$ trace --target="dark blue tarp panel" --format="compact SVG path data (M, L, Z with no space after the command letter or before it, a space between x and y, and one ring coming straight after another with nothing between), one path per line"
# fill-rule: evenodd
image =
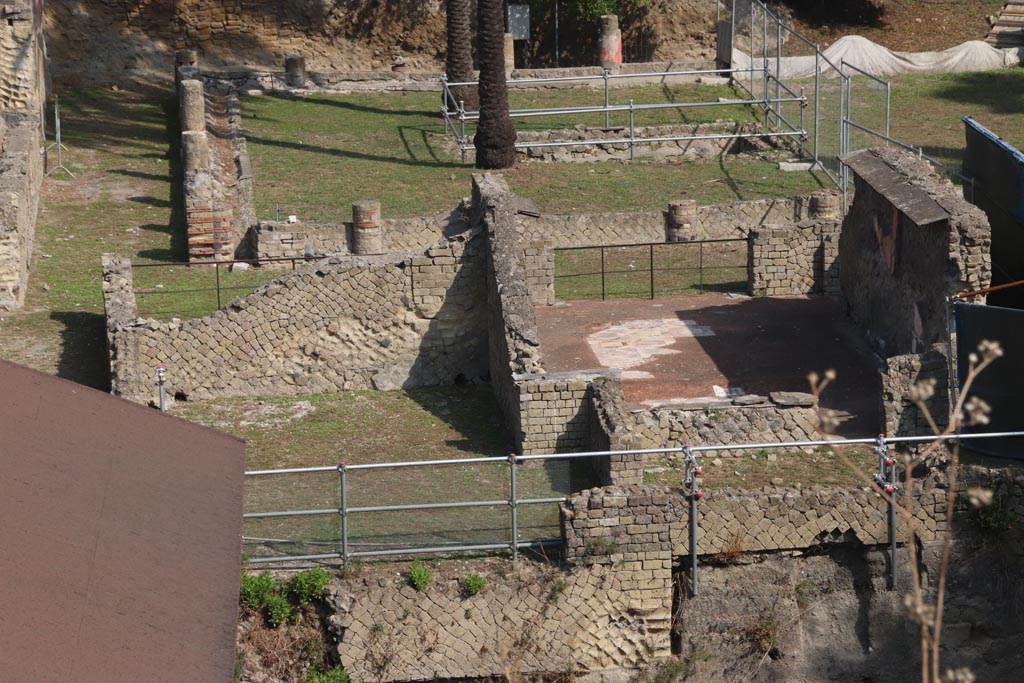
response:
M993 285L1024 279L1024 154L969 117L964 117L966 144L963 174L974 179L974 192L966 191L967 197L987 214L992 230ZM1017 288L992 294L990 303L1024 309L1024 289Z
M982 340L998 341L1005 353L977 377L970 389L970 394L978 396L991 406L991 422L986 426L966 428L967 432L991 432L1024 431L1024 391L1020 388L1024 375L1024 311L993 306L957 303L954 308L957 338L958 386L962 387L969 369L969 354L974 353ZM1001 439L980 439L971 441L971 449L991 455L1024 459L1024 439L1018 438Z

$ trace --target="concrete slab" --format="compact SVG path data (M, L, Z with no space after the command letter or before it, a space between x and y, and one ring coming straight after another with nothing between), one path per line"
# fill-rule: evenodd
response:
M546 371L563 371L600 367L622 368L626 401L635 406L669 403L684 405L689 399L808 390L807 373L835 369L838 378L823 396L823 406L843 412L847 418L840 427L843 434L871 435L879 430L878 400L880 389L877 365L859 330L848 321L840 303L822 298L753 298L713 294L653 299L626 299L610 301L574 301L555 307L536 308Z

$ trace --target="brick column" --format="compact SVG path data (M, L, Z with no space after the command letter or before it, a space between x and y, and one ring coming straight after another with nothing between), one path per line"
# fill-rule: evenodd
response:
M373 200L363 200L352 203L353 216L353 239L352 252L359 255L384 254L383 243L383 235L381 215L381 205L379 201Z

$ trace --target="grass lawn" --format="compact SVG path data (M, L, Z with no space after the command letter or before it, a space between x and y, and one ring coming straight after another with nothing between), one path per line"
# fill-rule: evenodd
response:
M499 411L490 388L469 386L394 392L363 391L293 398L227 399L213 402L179 403L174 410L178 415L231 433L247 441L247 470L334 465L343 461L348 465L426 460L458 460L470 457L506 457L514 445L501 424ZM510 481L507 461L495 463L351 471L346 482L349 507L482 500L501 500L509 497ZM443 545L450 542L503 542L510 537L510 518L508 505L463 509L352 513L349 532L351 542L362 547L404 543ZM245 510L252 512L297 509L336 509L339 504L339 477L336 472L247 478ZM245 535L257 538L294 538L333 544L341 537L337 515L247 521ZM528 462L517 467L518 498L559 497L593 484L589 478L571 480L569 464ZM524 506L519 513L520 538L542 538L558 536L558 514L555 504ZM308 544L277 546L288 552L324 552ZM250 542L250 554L257 557L268 550Z
M438 96L433 93L393 93L334 96L317 95L299 99L274 96L249 97L243 103L244 123L255 175L257 215L265 219L274 217L279 203L282 215L295 214L307 221L350 221L352 201L367 198L381 199L385 217L432 215L452 208L469 192L472 167L460 165L451 145L444 138ZM660 207L681 196L693 197L703 204L805 193L823 186L822 181L808 173L780 174L772 163L744 157L726 157L705 162L558 164L534 163L503 171L513 191L534 200L542 210L551 213L617 211ZM667 89L651 86L614 91L615 102L634 96L639 101L736 98L735 92L722 86L690 86ZM577 89L533 92L513 92L513 106L598 104L604 95L596 91ZM752 121L750 109L713 107L686 111L686 121L704 121L731 115ZM574 121L558 116L551 119L527 119L529 128L570 127ZM644 113L643 123L680 121L684 119L673 110ZM603 115L589 115L591 125L603 125Z
M555 294L558 299L606 299L720 292L747 292L747 240L731 240L722 242L658 244L651 245L572 249L555 249Z

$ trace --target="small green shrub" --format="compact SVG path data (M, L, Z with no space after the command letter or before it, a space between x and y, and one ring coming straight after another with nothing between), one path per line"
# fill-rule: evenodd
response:
M416 590L422 592L432 582L432 574L429 569L417 560L410 565L407 578L409 584Z
M619 546L615 541L602 538L593 538L588 544L586 548L586 555L593 556L604 556L616 554L619 550Z
M568 585L566 581L560 578L561 579L556 580L552 586L551 591L548 597L548 601L552 604L556 604Z
M273 595L275 587L275 581L269 572L265 571L257 575L242 572L241 579L240 596L243 603L253 609L257 610L261 609L266 605L269 598Z
M324 672L312 667L307 671L307 679L308 683L349 683L349 673L339 666L336 666Z
M292 608L286 597L275 594L267 598L266 605L266 616L267 622L271 627L276 628L291 618Z
M464 597L474 596L483 590L487 584L486 580L481 576L477 574L468 574L462 581L461 591Z
M313 600L321 598L324 590L330 578L329 572L322 568L316 568L294 574L289 581L288 588L290 594L294 596L299 605L305 605Z

